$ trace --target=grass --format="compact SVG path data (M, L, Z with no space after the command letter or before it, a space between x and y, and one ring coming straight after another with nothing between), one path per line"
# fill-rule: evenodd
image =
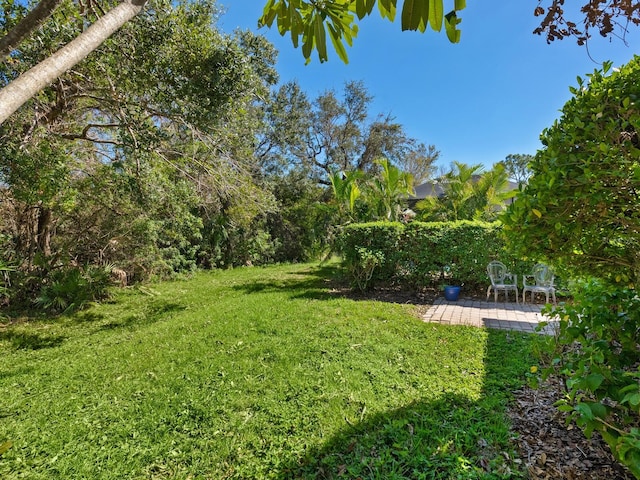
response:
M412 306L340 297L329 288L334 266L292 265L197 274L189 280L161 283L146 289L119 291L113 301L69 317L0 325L0 445L8 440L14 445L0 457L0 479L260 479L264 478L469 479L523 478L513 458L504 410L511 390L519 386L529 365L530 337L524 334L422 323Z

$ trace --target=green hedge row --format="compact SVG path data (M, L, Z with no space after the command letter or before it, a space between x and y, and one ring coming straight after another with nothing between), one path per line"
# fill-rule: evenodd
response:
M472 288L489 285L485 267L491 260L500 260L514 273L519 274L532 270L533 262L520 260L506 250L500 223L458 221L429 223L413 222L408 224L383 222L348 225L342 232L340 246L344 265L354 284L363 289L371 287L375 282L394 283L415 288L448 284L463 284Z

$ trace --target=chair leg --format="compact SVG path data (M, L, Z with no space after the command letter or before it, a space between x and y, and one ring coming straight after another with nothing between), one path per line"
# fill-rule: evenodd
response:
M487 290L486 302L487 301L489 300L490 293L492 286L490 285Z

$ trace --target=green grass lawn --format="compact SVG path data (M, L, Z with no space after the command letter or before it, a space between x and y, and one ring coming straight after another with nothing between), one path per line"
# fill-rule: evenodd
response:
M150 289L117 291L114 301L70 316L0 326L0 443L9 440L14 445L0 457L0 479L260 479L264 478L463 479L521 478L513 456L504 409L512 390L521 384L528 368L531 338L524 334L422 323L412 306L346 298L332 292L331 281L336 267L306 264L200 273L188 280L154 284Z

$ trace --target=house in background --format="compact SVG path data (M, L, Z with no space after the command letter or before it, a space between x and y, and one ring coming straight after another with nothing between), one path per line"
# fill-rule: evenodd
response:
M441 182L429 181L418 185L414 189L414 195L411 195L408 200L408 205L411 210L415 209L416 203L428 197L435 197L442 198L445 194L445 190ZM518 182L515 182L510 180L505 191L518 190L519 186ZM508 199L505 203L508 205L513 203L515 196ZM482 175L473 175L473 182L477 181Z

